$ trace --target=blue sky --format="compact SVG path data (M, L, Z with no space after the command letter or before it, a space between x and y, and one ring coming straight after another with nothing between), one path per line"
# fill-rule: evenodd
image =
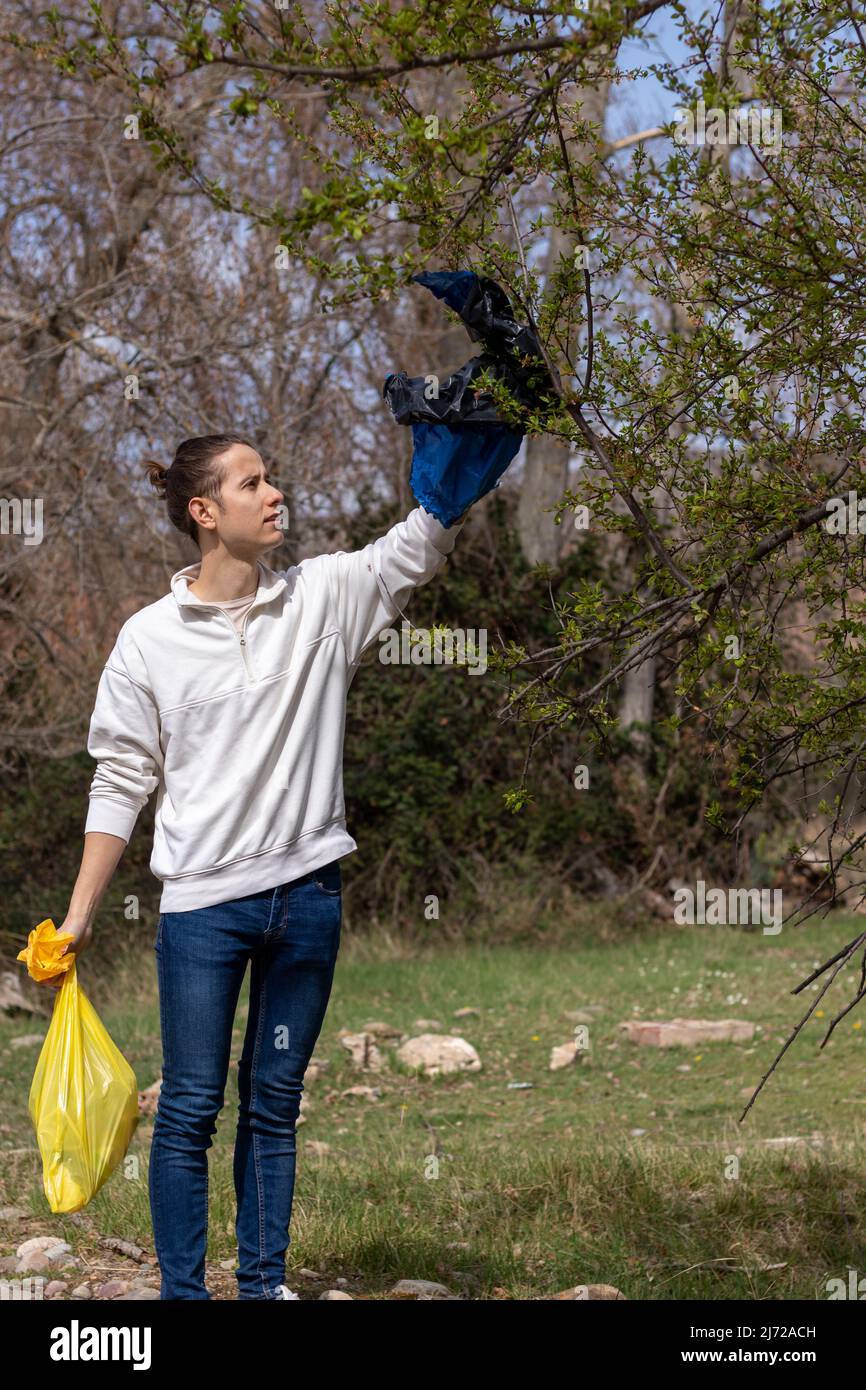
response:
M606 132L609 138L615 139L652 126L663 124L673 118L678 99L673 92L667 91L655 74L636 77L633 81L625 82L615 89L609 106ZM649 18L644 27L644 33L655 35L650 39L637 37L626 40L621 47L619 55L619 68L625 72L637 70L655 63L666 62L682 64L694 56L681 40L673 17L665 10Z

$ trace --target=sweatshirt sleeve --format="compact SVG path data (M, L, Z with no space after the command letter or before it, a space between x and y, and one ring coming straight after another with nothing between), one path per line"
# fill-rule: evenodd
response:
M163 765L158 713L143 660L134 640L125 624L101 674L86 747L98 764L91 784L85 831L102 831L129 840L139 813L161 780Z
M420 505L382 536L355 552L340 551L324 556L337 618L350 665L354 665L368 645L393 621L414 588L430 581L444 564L466 520L465 516L448 529Z

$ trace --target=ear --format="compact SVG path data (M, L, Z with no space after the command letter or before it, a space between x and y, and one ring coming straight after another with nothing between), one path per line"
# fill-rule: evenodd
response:
M189 512L194 522L199 526L205 529L214 529L216 523L206 501L200 498L194 498L189 501L188 508Z

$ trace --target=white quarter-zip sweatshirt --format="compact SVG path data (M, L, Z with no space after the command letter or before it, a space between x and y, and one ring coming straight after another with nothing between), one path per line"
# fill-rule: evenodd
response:
M157 789L151 870L163 883L159 912L184 911L227 901L288 882L358 849L346 827L342 767L347 693L364 650L393 622L414 588L430 580L444 564L466 519L446 529L421 506L363 549L308 558L280 572L259 561L259 586L238 632L229 614L188 591L200 574L201 561L173 574L168 594L124 622L100 679L86 747L98 764L90 788L85 831L106 831L128 841L142 806Z

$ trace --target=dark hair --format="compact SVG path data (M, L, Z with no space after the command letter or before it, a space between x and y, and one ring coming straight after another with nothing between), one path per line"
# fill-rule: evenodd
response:
M199 548L198 528L189 511L188 504L193 497L204 497L220 503L221 487L225 477L225 468L220 465L220 458L233 444L243 444L251 448L256 447L239 434L227 433L194 437L183 440L178 446L172 464L167 468L161 463L147 459L144 464L148 479L158 494L166 500L169 519L177 529L190 536Z

